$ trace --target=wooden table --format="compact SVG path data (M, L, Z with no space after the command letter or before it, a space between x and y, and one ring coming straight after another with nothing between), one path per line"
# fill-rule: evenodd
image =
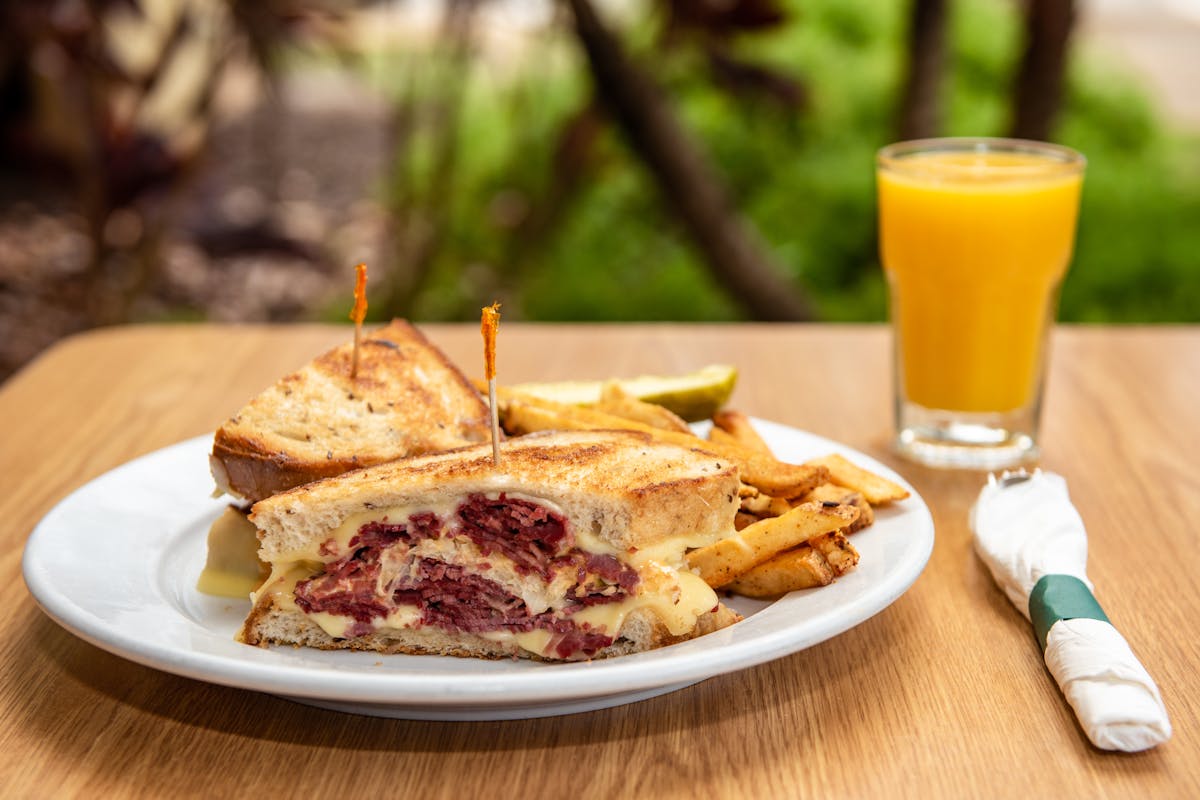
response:
M1200 797L1200 679L1200 557L1200 328L1066 328L1056 331L1045 420L1046 467L1064 473L1091 534L1090 572L1103 605L1160 685L1175 728L1172 741L1140 755L1108 755L1090 747L1042 664L1028 625L998 590L972 551L966 517L982 476L917 468L890 455L889 333L879 326L544 326L504 324L498 364L503 381L681 371L720 361L739 364L741 375L733 406L845 442L892 465L912 482L934 511L937 537L932 559L914 586L891 607L851 631L795 655L641 703L586 714L511 722L411 722L330 713L261 694L188 680L139 666L86 644L58 627L37 608L20 578L21 546L38 519L74 488L130 458L211 429L273 379L347 336L345 327L123 327L74 338L54 348L0 389L0 519L4 519L0 615L7 641L0 659L0 793L8 797L147 796L541 797L1054 797ZM478 326L428 326L424 329L470 374L481 372Z

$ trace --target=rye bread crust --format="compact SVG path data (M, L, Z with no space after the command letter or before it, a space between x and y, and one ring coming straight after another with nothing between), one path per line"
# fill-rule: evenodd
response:
M350 378L353 344L346 344L325 353L254 398L217 430L210 459L211 472L220 490L252 503L289 489L363 467L405 457L447 450L489 440L490 430L487 407L479 393L457 367L416 328L402 319L363 337L357 375Z

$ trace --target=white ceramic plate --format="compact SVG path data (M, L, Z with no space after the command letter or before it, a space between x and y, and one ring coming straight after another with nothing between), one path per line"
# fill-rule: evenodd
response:
M856 626L892 603L913 583L930 557L934 536L931 515L919 495L878 511L876 524L853 537L862 558L857 568L828 587L797 592L770 603L735 597L728 602L746 617L730 628L658 650L607 660L561 664L308 650L292 648L259 649L232 640L250 603L202 595L194 588L205 559L207 529L226 503L214 498L206 457L212 437L200 437L154 452L108 472L67 497L38 524L27 543L22 566L26 584L45 612L63 627L92 644L143 665L200 680L281 695L305 703L355 713L413 719L516 719L587 711L645 699L802 650ZM863 454L796 429L756 420L757 426L782 460L797 461L836 450L864 467L904 483L895 473Z

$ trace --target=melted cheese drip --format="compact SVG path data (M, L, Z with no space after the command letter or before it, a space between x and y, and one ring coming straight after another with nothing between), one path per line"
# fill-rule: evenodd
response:
M298 611L294 596L295 586L300 581L311 577L321 571L322 566L303 562L296 562L279 565L275 565L270 576L252 596L252 601L256 603L265 595L272 597L274 604L283 610Z
M676 572L679 589L677 598L660 592L632 596L620 602L591 606L570 616L579 625L586 624L615 638L629 615L638 610L648 608L656 612L672 635L682 635L693 629L699 616L713 609L719 601L715 593L700 577L688 572Z
M681 564L685 562L684 555L688 549L703 547L729 535L729 531L698 532L665 537L654 543L627 551L622 551L591 532L575 530L576 543L579 548L589 552L613 555L633 566L638 567L653 562L660 564Z
M257 557L258 541L255 527L244 514L232 507L227 507L223 513L214 521L208 533L206 564L197 582L197 590L203 593L217 596L244 599L260 587L270 570Z

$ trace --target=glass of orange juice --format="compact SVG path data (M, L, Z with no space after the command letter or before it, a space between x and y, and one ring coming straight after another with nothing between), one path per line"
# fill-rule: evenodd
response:
M876 159L881 259L888 283L895 352L896 447L903 455L930 466L997 469L1034 461L1039 457L1038 428L1046 370L1048 334L1056 314L1059 289L1072 255L1085 159L1070 148L1030 141L986 138L949 138L896 143L880 150Z

